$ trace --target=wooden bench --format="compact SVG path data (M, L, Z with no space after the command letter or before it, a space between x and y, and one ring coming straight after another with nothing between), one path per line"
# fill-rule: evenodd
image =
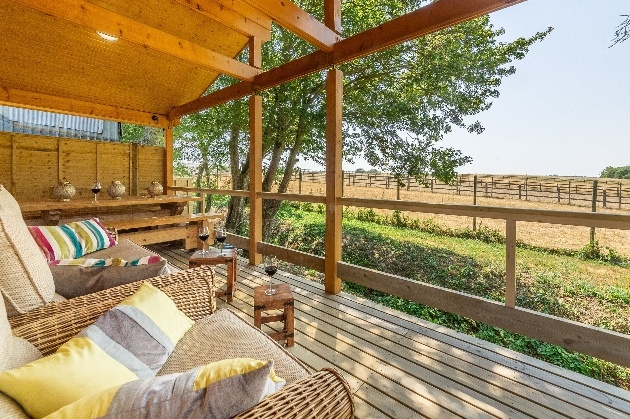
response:
M222 218L223 214L209 213L204 214L189 214L155 217L133 218L114 220L103 220L102 223L107 227L112 227L118 230L119 239L129 239L140 245L144 245L176 240L184 240L184 249L194 249L198 248L198 227L202 222L207 221L212 233L213 227L214 219ZM137 229L139 231L127 231Z

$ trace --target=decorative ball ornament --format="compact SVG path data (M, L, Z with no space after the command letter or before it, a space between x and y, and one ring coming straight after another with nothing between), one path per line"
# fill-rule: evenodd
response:
M108 194L111 198L112 199L121 199L125 192L125 186L119 181L112 181L112 183L108 186L107 190Z
M66 182L60 181L58 185L53 189L53 196L54 198L64 202L70 201L70 199L74 197L76 193L76 189L70 182Z
M149 195L149 196L153 198L163 194L163 186L157 181L152 181L150 185L146 189Z

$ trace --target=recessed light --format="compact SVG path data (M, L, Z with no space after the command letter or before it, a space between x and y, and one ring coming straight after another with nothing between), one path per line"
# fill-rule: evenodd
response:
M118 38L114 36L101 32L97 31L97 34L102 38L108 41L114 41L118 40Z

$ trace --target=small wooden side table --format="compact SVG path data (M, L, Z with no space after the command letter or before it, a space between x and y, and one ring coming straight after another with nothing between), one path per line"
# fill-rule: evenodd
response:
M218 297L226 296L228 302L232 302L234 293L236 291L237 281L237 253L231 249L225 249L222 255L218 249L211 249L202 256L201 251L196 251L189 259L189 268L198 267L204 265L216 265L225 264L227 267L227 284L226 291L221 290L217 290L215 295Z
M262 328L262 324L266 323L284 321L284 329L279 332L268 334L271 338L277 341L282 340L286 340L286 347L294 346L294 300L289 284L278 284L273 286L277 290L276 294L270 295L266 295L264 291L268 289L268 286L259 286L254 288L254 326L260 329ZM268 310L282 310L282 314L263 316L263 312Z

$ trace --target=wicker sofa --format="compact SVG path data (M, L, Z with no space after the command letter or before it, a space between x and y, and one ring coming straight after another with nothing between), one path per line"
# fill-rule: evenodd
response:
M273 359L277 374L286 380L287 386L263 400L258 405L236 416L240 418L350 418L355 414L351 393L343 377L333 370L324 370L314 373L265 334L240 318L237 313L227 309L216 311L212 268L205 266L145 280L169 296L180 310L196 322L177 344L157 375L163 375L186 371L194 367L225 359L246 357L264 360ZM95 321L108 310L135 293L144 281L136 281L62 301L55 301L55 290L50 271L29 234L16 202L0 185L0 251L3 257L0 261L0 291L0 371L13 369L55 352L59 347ZM5 394L0 393L0 419L11 418L29 418L19 405ZM15 305L11 314L5 306L5 302Z
M214 309L214 290L212 284L213 268L201 267L147 280L174 300L179 309L196 322L192 329L182 339L158 375L184 371L194 366L218 360L245 356L260 359L273 359L278 374L287 380L287 386L249 410L238 415L237 418L351 418L354 414L354 407L349 388L341 375L334 370L323 370L313 374L310 370L266 335L243 320L230 310L224 309L209 315ZM24 314L7 319L5 310L0 310L0 345L3 349L0 369L14 368L53 352L63 343L92 323L103 313L136 291L141 282L135 282L88 295L60 302L53 302ZM0 392L0 418L24 419L29 418L18 405Z

